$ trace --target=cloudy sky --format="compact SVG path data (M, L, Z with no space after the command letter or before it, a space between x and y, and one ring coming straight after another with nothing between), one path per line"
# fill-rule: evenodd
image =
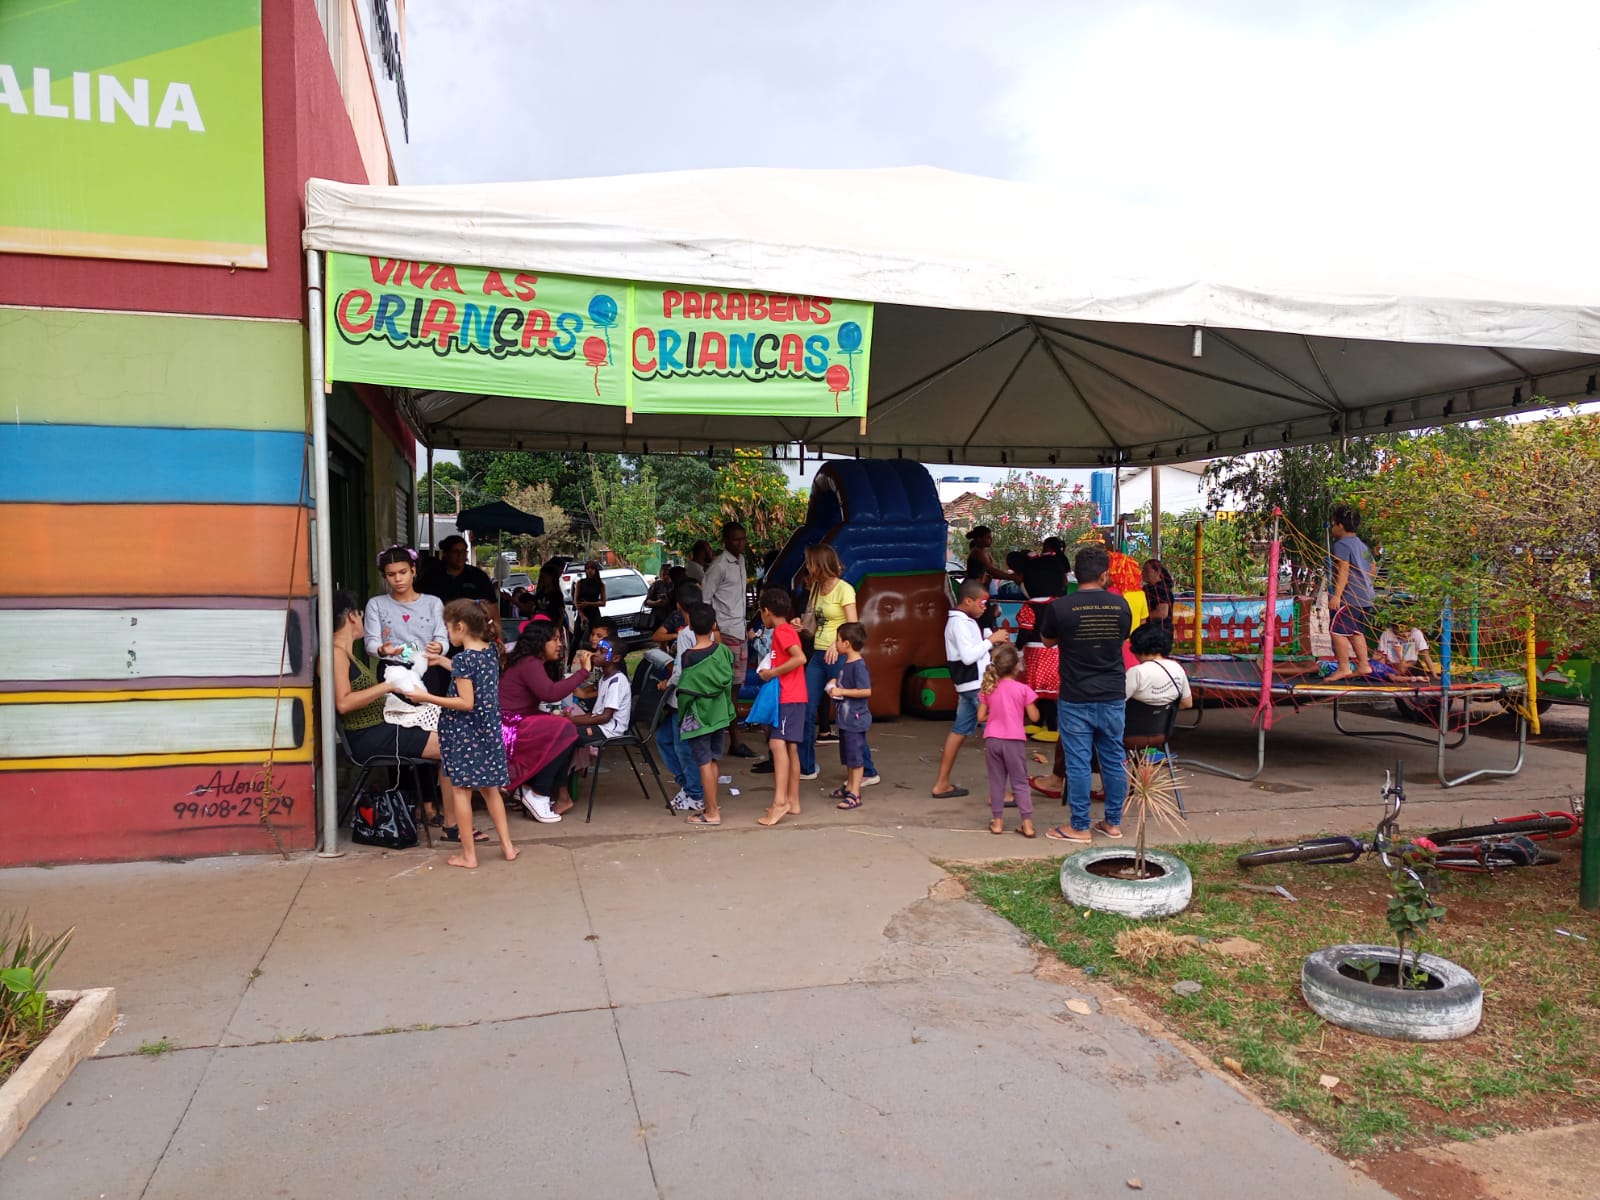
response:
M1464 254L1508 271L1568 248L1600 181L1600 158L1591 151L1596 68L1600 66L1600 4L1590 0L1203 0L1143 4L1098 0L1003 0L985 5L945 0L825 0L797 6L706 0L670 5L627 0L580 6L486 0L471 5L409 4L407 15L412 138L400 165L405 183L538 179L719 166L861 167L923 164L1089 192L1181 212L1203 237L1206 222L1300 228L1380 219L1402 241L1408 227L1459 235Z

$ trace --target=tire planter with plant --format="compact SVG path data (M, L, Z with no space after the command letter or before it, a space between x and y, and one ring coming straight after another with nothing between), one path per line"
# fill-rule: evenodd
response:
M1144 878L1134 876L1135 849L1103 845L1065 857L1060 867L1060 885L1064 897L1075 906L1137 919L1149 919L1173 915L1187 908L1193 893L1193 878L1185 861L1170 853L1153 849L1144 850Z
M1340 945L1317 950L1304 960L1300 985L1305 1001L1318 1015L1336 1025L1372 1035L1400 1040L1439 1041L1463 1037L1475 1031L1481 1021L1483 998L1482 988L1472 974L1454 962L1431 954L1406 955L1407 967L1416 966L1428 976L1424 987L1398 987L1394 981L1400 954L1395 946L1363 945ZM1356 964L1376 962L1383 975L1370 983Z

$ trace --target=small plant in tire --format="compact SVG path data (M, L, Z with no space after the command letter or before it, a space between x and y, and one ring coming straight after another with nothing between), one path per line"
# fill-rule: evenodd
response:
M1386 921L1395 939L1398 950L1395 987L1420 989L1428 987L1431 975L1420 966L1422 937L1431 923L1443 919L1447 913L1446 907L1433 902L1418 870L1424 871L1432 864L1437 848L1428 838L1418 838L1393 862L1388 864L1388 872L1394 894L1389 897ZM1376 984L1382 965L1376 958L1347 959L1345 965L1363 976L1368 983ZM1409 942L1412 951L1411 964L1407 965L1406 950Z

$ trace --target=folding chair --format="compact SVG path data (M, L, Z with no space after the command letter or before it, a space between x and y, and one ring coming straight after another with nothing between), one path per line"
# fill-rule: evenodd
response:
M1180 814L1186 816L1182 794L1175 768L1175 757L1169 745L1170 737L1176 723L1178 708L1176 700L1160 707L1142 701L1128 700L1125 707L1125 726L1123 742L1125 749L1130 751L1156 749L1162 751L1175 788Z
M637 748L650 768L665 803L670 807L671 802L657 764L649 748L665 709L664 694L656 685L666 677L659 664L644 660L635 669L632 685L633 698L630 725L626 733L591 744L596 754L585 822L591 822L600 771L600 763L606 751L615 748L622 751L638 781L644 796L648 801L649 791L630 749Z
M434 778L434 796L438 794L437 776L438 762L392 753L375 755L365 760L358 760L354 754L342 722L336 722L340 750L351 763L359 768L348 795L339 808L338 825L342 828L347 825L350 815L366 781L374 768L393 769L396 773L396 786L409 794L419 824L423 829L427 847L432 848L431 830L423 816L425 772ZM410 788L405 787L409 779Z

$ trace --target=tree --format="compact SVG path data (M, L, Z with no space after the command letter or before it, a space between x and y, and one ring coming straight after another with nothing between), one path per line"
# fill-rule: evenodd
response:
M1530 617L1539 636L1561 653L1600 651L1600 611L1594 590L1600 573L1600 540L1594 506L1600 491L1600 414L1511 424L1489 423L1467 433L1440 431L1396 442L1386 448L1376 471L1365 481L1352 481L1349 489L1362 514L1364 540L1380 545L1387 581L1416 613L1438 614L1448 599L1459 614L1476 605L1479 624L1525 634Z
M619 461L618 456L610 453L588 455L581 453L465 450L461 452L462 466L468 474L481 480L483 497L491 499L503 498L509 488L543 483L550 486L552 501L570 516L589 513L593 499L591 465L598 465L602 471L608 471L612 463Z
M1163 513L1163 563L1172 574L1176 590L1193 591L1195 574L1194 528L1203 522L1203 583L1206 593L1257 595L1263 591L1267 564L1266 554L1250 523L1227 513L1211 515L1198 508L1176 513ZM1150 546L1150 509L1147 504L1129 516L1130 553L1137 553L1135 546Z
M552 501L550 485L541 483L529 486L517 486L508 490L502 499L522 511L541 517L545 524L545 532L541 537L520 536L514 537L522 562L533 565L541 564L554 553L575 549L571 534L571 523L567 513Z
M717 498L722 522L737 522L744 525L748 536L750 558L760 563L768 553L780 548L805 518L807 496L789 488L786 475L758 449L735 448L729 460L721 464L717 472Z
M714 540L721 517L718 469L729 460L724 452L710 457L702 454L663 456L653 464L656 477L658 514L662 535L669 548L685 556L695 540L702 538Z
M1320 544L1332 507L1344 497L1346 479L1368 475L1376 467L1381 447L1393 438L1347 438L1341 443L1286 448L1217 460L1206 467L1204 478L1213 507L1232 506L1252 537L1265 537L1273 510L1281 509L1284 519L1306 538ZM1321 563L1294 561L1296 590L1307 574Z
M1010 471L974 509L974 524L989 525L993 536L992 556L1000 563L1012 551L1035 552L1046 537L1060 537L1069 548L1093 528L1098 509L1081 486L1051 479L1039 473Z
M657 537L656 488L653 470L647 461L636 458L628 468L614 455L608 463L591 463L591 493L594 499L588 513L600 537L623 561L632 564L643 560L646 549Z
M473 504L477 491L466 471L456 464L448 462L435 463L432 473L433 490L436 507L433 511L443 514L453 514ZM429 512L429 475L425 473L417 482L417 504L419 512Z

